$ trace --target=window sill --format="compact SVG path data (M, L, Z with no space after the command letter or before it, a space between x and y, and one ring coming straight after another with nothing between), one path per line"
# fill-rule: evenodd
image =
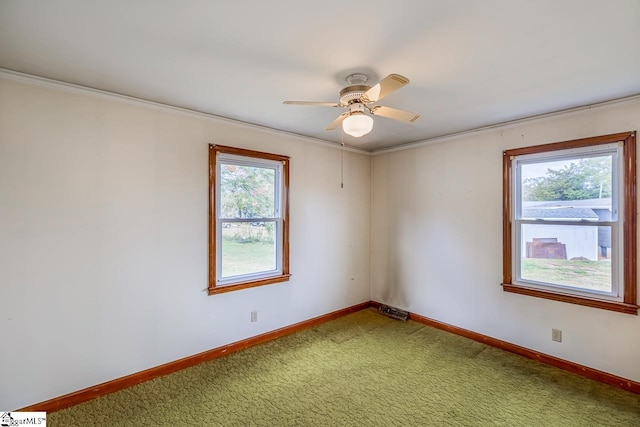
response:
M502 286L504 291L514 293L542 298L547 299L575 304L635 315L638 315L638 305L622 302L605 300L574 295L535 289L503 282Z
M209 286L208 290L208 294L211 295L223 293L245 289L260 286L283 282L288 281L291 276L290 274L285 274L287 275L282 275L244 282L242 282L221 286Z

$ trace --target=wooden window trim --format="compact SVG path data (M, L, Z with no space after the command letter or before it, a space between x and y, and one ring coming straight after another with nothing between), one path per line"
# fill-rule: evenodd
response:
M638 314L637 293L637 208L636 188L637 184L636 159L636 132L634 131L533 146L507 150L503 151L503 281L502 285L503 291L609 310L636 315ZM624 185L623 183L624 202L623 244L624 252L623 266L624 272L623 284L624 292L622 301L613 301L564 293L559 291L536 289L514 284L512 274L512 196L512 157L529 154L585 147L604 144L614 142L623 142Z
M289 262L289 189L290 185L289 164L289 157L275 154L226 146L210 144L209 149L209 277L208 294L211 295L288 281L290 277ZM282 274L220 286L216 286L216 240L217 236L216 217L216 159L218 154L229 154L262 159L272 160L282 162L282 191L281 195L282 203Z

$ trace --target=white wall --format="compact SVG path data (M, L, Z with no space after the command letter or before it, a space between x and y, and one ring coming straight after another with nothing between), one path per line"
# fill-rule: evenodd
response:
M640 101L634 101L536 120L450 139L446 142L376 155L372 163L372 299L409 310L421 315L640 382L640 317L503 292L500 285L502 278L502 152L506 149L640 129ZM563 343L551 342L551 328L563 329Z
M15 409L253 336L370 299L370 156L346 151L345 155L345 189L340 189L340 150L291 136L183 113L0 78L0 335L3 341L0 353L0 409ZM208 143L215 143L291 155L291 281L213 296L207 296ZM259 311L259 322L250 324L251 310Z
M3 340L0 353L0 409L19 408L371 299L405 308L425 316L640 382L640 321L638 317L502 292L500 285L502 264L501 154L504 149L636 129L640 129L640 101L574 113L465 136L441 143L374 156L370 178L370 156L345 152L345 189L340 189L340 150L291 136L203 117L0 78L0 335ZM207 297L207 202L209 142L291 155L291 282ZM551 327L563 329L563 344L551 342ZM250 323L250 310L259 310L259 323Z

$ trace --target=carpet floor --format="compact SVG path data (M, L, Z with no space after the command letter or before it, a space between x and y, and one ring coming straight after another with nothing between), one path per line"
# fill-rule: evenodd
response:
M621 390L412 321L403 322L385 317L373 309L366 309L324 324L208 362L63 410L48 414L48 426L336 426L640 426L640 395Z

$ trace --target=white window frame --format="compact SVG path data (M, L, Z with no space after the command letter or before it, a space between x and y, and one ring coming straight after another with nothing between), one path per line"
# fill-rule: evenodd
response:
M622 280L624 268L623 261L624 257L623 238L623 228L618 225L624 221L624 197L621 185L624 181L622 143L607 144L555 151L521 155L513 157L512 180L513 208L512 206L513 242L512 270L516 274L514 283L518 285L550 290L559 290L565 293L581 296L594 296L615 301L622 301L624 285ZM611 221L595 220L591 221L542 219L527 219L522 217L522 182L521 171L523 165L565 160L573 160L612 155L612 195L611 199L612 217ZM611 268L612 272L611 283L611 291L607 292L563 285L550 282L543 282L524 279L521 277L522 251L523 244L521 234L522 226L527 224L587 227L610 226L612 241Z
M227 154L216 155L216 176L220 178L222 164L270 169L275 171L274 196L274 217L237 218L233 217L226 218L222 216L221 202L220 179L216 179L216 205L217 209L216 216L216 253L218 254L216 258L217 286L224 286L232 284L282 275L282 226L283 222L281 213L282 209L282 163L277 161ZM222 229L223 223L254 223L256 222L270 222L275 224L275 257L276 265L275 269L252 273L222 277Z

